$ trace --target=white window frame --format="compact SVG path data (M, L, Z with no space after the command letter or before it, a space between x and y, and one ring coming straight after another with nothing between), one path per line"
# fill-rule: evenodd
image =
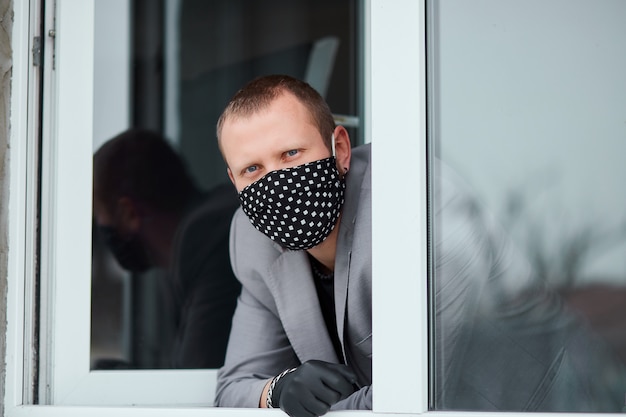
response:
M57 0L57 31L56 72L47 77L52 80L54 101L47 102L44 145L50 158L46 167L43 221L49 226L43 231L46 251L42 251L42 277L49 285L51 295L42 305L48 314L45 326L46 354L52 357L43 373L52 377L51 405L29 405L31 347L28 335L33 317L30 295L33 271L33 195L35 163L32 147L36 133L32 104L32 85L36 80L31 59L32 1L14 1L9 192L9 236L6 354L4 413L10 417L35 417L192 416L240 417L269 413L283 417L280 410L226 409L197 406L194 397L213 371L175 371L89 372L88 365L90 243L92 102L93 96L93 20L94 0ZM428 371L426 265L426 226L425 21L423 0L364 0L366 32L365 49L365 133L373 143L373 190L374 354L374 414L468 416L466 412L428 412ZM120 400L110 398L118 390L129 390L123 406L109 405ZM492 417L516 416L524 413L488 413ZM356 411L337 414L346 417L369 414ZM150 392L162 397L162 402L143 397ZM94 396L105 406L86 405ZM186 389L170 386L167 379ZM79 338L74 337L74 329L79 329ZM552 414L532 413L539 417ZM561 417L575 415L560 412Z
M27 215L29 159L34 154L28 145L34 141L27 116L30 57L29 1L15 2L11 147L8 315L5 408L7 416L170 416L174 407L178 416L192 416L216 413L235 415L266 412L282 415L280 410L263 410L207 408L203 402L213 391L214 371L89 371L89 354L91 243L91 171L92 167L94 0L56 0L55 28L56 32L55 70L51 73L44 122L41 279L49 296L41 302L44 313L41 375L51 381L40 393L41 401L50 405L28 405L22 388L31 382L24 373L30 347L24 344L25 328L33 314L27 307L28 265L32 264L29 233L33 225ZM426 413L428 398L426 235L425 21L423 0L365 0L365 47L366 111L365 132L373 141L373 194L374 352L374 413ZM370 413L366 411L342 412L342 416ZM397 327L409 321L410 326Z

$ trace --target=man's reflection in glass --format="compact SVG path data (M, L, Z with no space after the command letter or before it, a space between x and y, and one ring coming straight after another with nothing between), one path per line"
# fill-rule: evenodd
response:
M198 189L189 175L181 158L160 135L146 130L132 129L122 133L104 144L94 155L94 218L98 233L123 268L134 273L142 273L151 268L160 268L167 271L166 300L170 301L174 312L175 334L170 365L176 368L216 368L222 365L240 285L232 273L228 249L228 236L231 217L239 204L237 195L230 184L216 187L205 193ZM101 361L102 367L112 367L107 361ZM133 366L118 362L113 367Z
M614 412L621 410L626 392L626 371L604 340L592 331L583 318L566 306L561 298L541 281L526 258L495 219L482 206L461 178L437 159L433 167L434 180L433 195L434 220L433 224L435 264L434 279L435 333L435 410L563 411Z

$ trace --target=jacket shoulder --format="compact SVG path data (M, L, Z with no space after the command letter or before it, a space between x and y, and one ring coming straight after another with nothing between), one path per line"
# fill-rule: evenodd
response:
M242 283L250 277L261 275L264 276L271 266L284 251L280 246L255 229L241 208L235 212L231 225L230 236L230 253L232 266L233 270L238 278Z

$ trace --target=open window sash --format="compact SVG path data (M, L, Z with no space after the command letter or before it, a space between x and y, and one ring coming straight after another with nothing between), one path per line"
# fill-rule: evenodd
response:
M32 314L24 304L24 263L30 262L23 247L11 251L9 321L19 325L11 327L7 336L10 360L5 408L8 415L92 416L105 415L171 415L171 407L177 407L176 415L236 414L261 413L257 410L206 409L213 403L216 370L117 371L91 371L89 365L92 192L92 159L94 68L94 20L95 0L55 0L54 70L48 65L49 81L45 88L42 170L41 238L42 330L40 352L39 405L29 405L19 387L28 384L22 366L25 317ZM365 2L365 76L366 140L373 138L374 193L373 212L374 323L375 378L374 413L426 413L428 392L427 361L425 99L425 48L424 3L410 0L371 0ZM12 181L17 181L26 172L22 164L29 153L25 124L16 123L12 138ZM21 2L16 3L16 45L22 45L30 36L27 15L34 12ZM9 231L14 242L24 242L24 228L14 227ZM23 210L23 195L16 192L12 201L14 210ZM15 73L13 84L19 86L28 82L26 75ZM25 104L27 96L14 98L16 109ZM398 331L398 324L408 320L414 325ZM23 56L15 68L24 68L29 59ZM394 245L403 234L415 237ZM402 178L409 179L414 186L407 188ZM16 226L24 225L29 220L20 218ZM409 204L397 205L398 197Z

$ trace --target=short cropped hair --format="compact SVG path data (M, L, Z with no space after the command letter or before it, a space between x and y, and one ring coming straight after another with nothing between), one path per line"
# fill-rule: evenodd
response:
M94 155L93 179L94 189L94 197L109 213L113 211L120 197L129 197L164 212L177 213L182 211L198 191L183 161L177 153L161 135L153 131L141 129L130 129L107 141Z
M305 107L308 111L313 125L317 127L327 147L331 150L332 135L335 128L335 122L330 108L324 99L315 89L305 82L287 75L269 75L254 79L238 91L231 99L217 122L217 137L219 143L223 126L227 119L245 118L265 109L277 98L283 94L289 93L296 97Z

